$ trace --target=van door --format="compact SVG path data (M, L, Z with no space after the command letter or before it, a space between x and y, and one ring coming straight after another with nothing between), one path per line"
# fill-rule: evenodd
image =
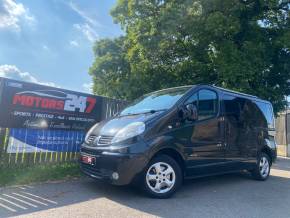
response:
M253 123L254 119L253 119L255 112L252 107L252 103L250 100L233 95L228 94L224 94L222 104L223 102L223 110L225 121L225 157L228 164L228 170L237 170L245 168L245 164L249 161L249 157L256 152L256 139L254 127Z
M245 141L244 136L246 133L245 124L242 118L242 110L245 100L241 98L234 95L224 94L222 102L223 107L223 111L225 122L225 144L226 160L231 166L233 168L239 167L239 165L243 159L245 155L244 145Z
M184 149L187 159L187 165L186 176L196 176L206 174L211 174L216 173L222 170L220 166L224 163L224 131L223 120L219 118L218 113L219 115L220 106L218 94L216 91L208 89L201 89L187 100L185 104L192 103L197 106L198 114L198 120L194 121L185 121L184 126L179 129L180 135L183 135L184 142L183 140Z

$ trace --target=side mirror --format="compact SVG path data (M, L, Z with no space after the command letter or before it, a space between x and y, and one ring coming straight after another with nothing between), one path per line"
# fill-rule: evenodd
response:
M183 107L180 112L180 116L185 120L187 120L194 121L198 119L198 115L197 108L194 104L190 103L192 104L188 104Z

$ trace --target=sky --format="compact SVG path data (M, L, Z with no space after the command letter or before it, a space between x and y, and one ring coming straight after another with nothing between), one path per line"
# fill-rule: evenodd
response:
M122 30L118 24L114 24L109 10L116 4L116 0L37 0L33 1L29 0L0 0L0 77L6 77L38 83L85 92L91 92L91 78L88 73L89 68L93 62L93 53L92 49L94 42L98 39L109 37L113 38L122 34Z

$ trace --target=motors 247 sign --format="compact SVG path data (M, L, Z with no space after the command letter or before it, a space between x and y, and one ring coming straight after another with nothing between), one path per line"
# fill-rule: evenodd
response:
M73 130L85 130L101 119L101 113L102 97L61 89L35 84L0 78L1 85L0 92L0 127L29 128L35 128Z

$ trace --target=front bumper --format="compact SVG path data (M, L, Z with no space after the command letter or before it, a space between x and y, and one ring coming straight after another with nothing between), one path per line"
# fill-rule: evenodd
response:
M99 179L104 180L112 184L117 185L124 185L128 184L133 180L136 175L142 171L147 164L147 159L145 154L138 154L122 153L112 152L108 150L92 148L89 148L84 144L81 149L81 155L94 157L96 162L92 165L80 162L82 172L87 175L95 179ZM119 177L118 179L113 179L112 173L118 173Z

